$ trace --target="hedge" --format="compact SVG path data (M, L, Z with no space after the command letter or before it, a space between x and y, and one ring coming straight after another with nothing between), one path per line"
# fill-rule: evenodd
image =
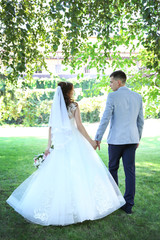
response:
M44 125L48 124L49 116L55 90L57 83L61 79L58 78L54 79L34 79L29 83L25 83L20 80L17 86L14 86L4 80L1 81L0 88L0 124L21 124L25 126L29 126ZM101 104L104 101L103 96L89 97L90 95L94 95L94 89L87 89L87 87L91 87L88 80L84 81L84 82L77 84L75 89L78 94L77 95L75 100L79 103L81 111L82 119L84 121L91 122L95 122L100 120ZM83 85L83 88L79 87ZM93 83L93 80L90 81Z

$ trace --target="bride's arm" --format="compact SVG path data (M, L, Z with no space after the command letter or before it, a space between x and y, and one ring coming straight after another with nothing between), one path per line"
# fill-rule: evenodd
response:
M81 133L90 143L95 150L97 146L97 145L96 141L92 140L85 129L82 123L81 118L79 107L78 105L75 111L75 118L77 126L78 129Z
M47 156L49 154L49 150L51 146L51 127L49 127L48 140L48 145L46 150L45 151L45 155Z

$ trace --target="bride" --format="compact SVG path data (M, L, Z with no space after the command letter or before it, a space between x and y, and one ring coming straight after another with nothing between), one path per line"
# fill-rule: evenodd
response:
M72 100L74 89L73 84L68 82L59 82L53 101L49 123L49 132L48 147L45 152L46 158L39 168L16 189L7 200L7 203L26 219L33 223L44 225L67 225L85 221L86 220L93 220L102 218L110 214L124 205L125 201L117 185L106 167L94 149L96 149L97 143L90 138L81 121L80 112L78 104ZM52 143L55 149L50 149Z

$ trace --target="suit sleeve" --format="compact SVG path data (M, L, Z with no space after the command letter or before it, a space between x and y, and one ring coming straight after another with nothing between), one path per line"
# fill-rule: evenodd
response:
M106 103L105 111L104 112L102 118L100 122L100 124L97 131L95 138L95 140L100 141L101 141L101 140L106 129L108 125L112 115L113 111L113 103L112 94L110 93L109 92L108 97Z
M137 124L139 135L139 139L141 139L142 133L144 122L143 112L143 108L142 97L141 98L141 104L139 113L137 119Z

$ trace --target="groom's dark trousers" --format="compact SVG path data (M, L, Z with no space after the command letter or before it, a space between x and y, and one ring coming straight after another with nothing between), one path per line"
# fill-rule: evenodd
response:
M137 146L137 144L132 144L118 145L114 145L110 144L108 145L109 161L109 170L114 179L118 186L118 171L120 159L122 157L123 164L125 175L125 192L124 197L126 201L126 203L132 206L134 205L135 187L135 153Z

